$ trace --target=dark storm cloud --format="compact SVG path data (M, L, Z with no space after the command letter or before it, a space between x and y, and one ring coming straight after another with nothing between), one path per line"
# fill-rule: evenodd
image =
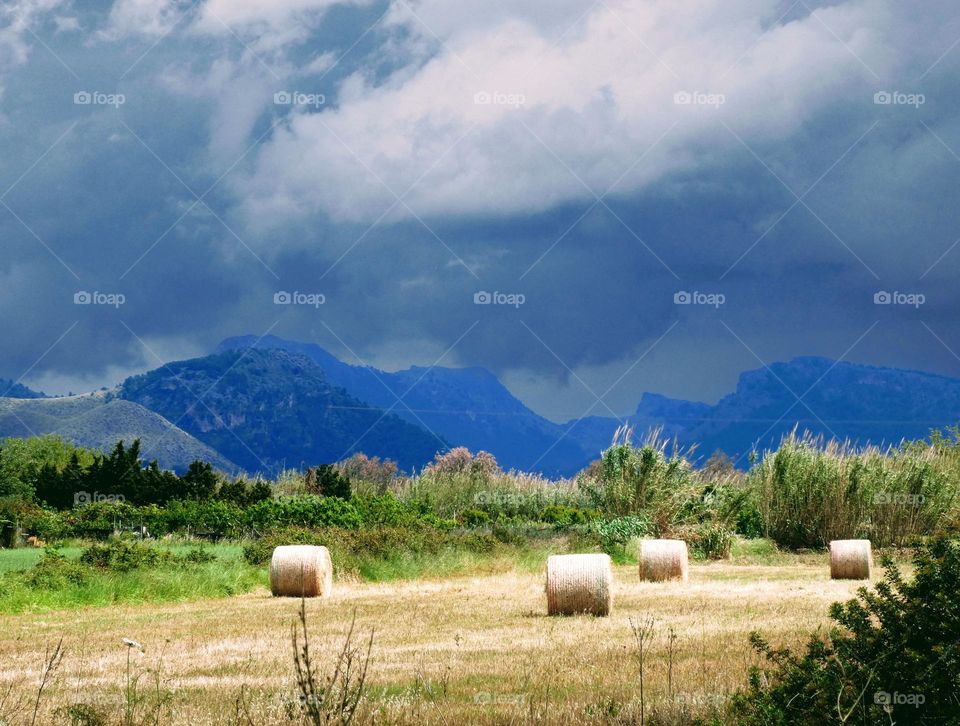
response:
M950 199L960 180L957 79L960 50L941 56L959 32L946 4L933 3L928 17L906 22L884 3L843 3L822 15L848 43L839 43L803 13L774 29L775 3L741 2L728 29L730 49L718 49L709 24L671 25L658 52L686 74L681 44L710 49L717 70L747 51L719 114L680 115L669 98L680 84L655 63L622 71L657 90L656 100L633 109L626 86L583 102L550 88L552 76L591 52L586 26L560 54L541 48L545 74L523 89L535 107L502 117L478 116L441 92L457 65L447 50L423 41L398 12L339 63L334 63L384 7L337 7L296 40L286 40L294 25L277 15L255 34L245 18L235 20L247 47L203 29L201 12L187 17L127 74L119 78L158 37L123 26L123 15L83 10L78 33L59 33L48 23L34 26L62 61L28 43L30 61L3 72L2 188L15 184L0 208L0 279L5 341L0 376L112 383L122 373L157 365L144 343L163 357L197 354L229 335L267 333L308 340L389 367L432 363L482 365L530 387L517 392L555 416L578 415L593 398L573 370L603 390L653 345L657 346L610 395L612 408L630 411L644 388L709 400L729 390L737 371L797 355L816 354L948 373L960 373L956 279L960 214ZM424 3L439 26L478 32L445 36L471 64L498 47L484 44L484 22L465 5L462 16ZM316 110L275 106L273 93L288 89L327 96ZM123 294L122 306L73 305L76 291ZM75 92L124 93L119 106L74 105ZM873 304L879 291L924 294L922 306ZM873 94L885 90L924 95L923 104L876 104ZM323 305L275 305L280 291L323 294ZM504 58L539 41L537 22L528 19ZM719 306L674 304L677 292L724 296ZM833 74L801 67L811 51L833 60ZM751 12L774 33L750 49ZM481 292L521 296L479 305L473 298ZM634 164L654 140L666 132L668 141ZM444 137L455 140L474 122L479 126L453 149ZM495 92L503 69L483 70ZM780 54L793 61L763 70ZM796 89L761 88L775 80ZM151 19L167 30L171 15ZM544 15L543 33L558 20Z

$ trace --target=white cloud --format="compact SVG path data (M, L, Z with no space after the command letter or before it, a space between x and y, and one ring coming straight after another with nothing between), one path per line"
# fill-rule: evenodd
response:
M4 73L14 67L25 63L32 48L36 44L32 36L38 27L53 11L65 9L69 6L68 0L13 0L0 4L0 97L3 93L3 81ZM59 28L61 24L70 22L64 15L55 19Z
M102 39L115 40L132 35L161 36L170 32L174 26L182 20L193 4L190 0L115 0L108 17L106 27L98 33Z
M583 4L568 2L546 20L536 12L495 24L470 1L454 10L432 0L415 6L418 19L406 20L427 35L442 29L447 47L415 68L404 68L377 85L358 72L342 84L338 108L318 113L296 113L261 151L256 172L240 188L251 224L263 224L295 214L325 213L338 220L373 221L413 185L405 200L418 215L531 213L571 200L591 199L617 182L616 192L634 191L672 172L692 167L740 144L723 126L724 122L753 144L788 139L810 120L871 94L884 80L910 60L914 51L904 28L915 24L909 11L878 0L857 0L778 21L786 6L773 0L628 0L600 4L557 41ZM677 105L675 93L723 94L722 106L701 95L702 104ZM475 103L476 93L491 94L491 103ZM409 216L399 204L390 217ZM646 151L646 156L621 179L621 175ZM404 22L399 9L392 22Z
M371 0L206 0L201 13L201 24L212 29L219 25L256 27L277 29L286 28L299 23L314 21L330 8L336 5L351 4L367 5Z
M189 26L190 32L211 36L239 37L256 52L271 52L278 51L289 45L303 42L329 9L336 5L367 5L373 0L206 0L198 4L190 0L115 0L105 26L100 33L101 39L116 40L132 35L161 36L167 33L188 14L192 17Z

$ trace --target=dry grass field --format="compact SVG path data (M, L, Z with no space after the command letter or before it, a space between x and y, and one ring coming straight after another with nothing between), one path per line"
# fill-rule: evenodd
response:
M798 645L816 628L827 624L828 604L851 597L862 582L831 582L826 554L783 558L767 564L734 562L692 565L689 583L653 584L639 582L635 567L617 566L612 616L547 618L542 575L517 572L439 580L375 584L338 582L331 599L306 601L312 651L323 668L338 651L355 612L357 645L374 632L367 691L356 718L384 723L640 723L640 670L638 647L631 625L653 619L653 634L646 647L643 694L647 723L680 723L717 713L729 692L745 684L748 668L757 661L747 641L750 630L758 630L774 644ZM266 586L252 593L230 599L167 605L138 605L3 617L0 639L0 722L30 723L45 659L62 636L65 656L44 687L36 723L91 723L99 713L105 723L205 724L268 724L288 721L297 704L290 629L296 620L300 600L272 598ZM139 642L144 650L124 644L124 637Z

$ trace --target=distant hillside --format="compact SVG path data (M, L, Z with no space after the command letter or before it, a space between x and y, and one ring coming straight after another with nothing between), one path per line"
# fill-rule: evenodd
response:
M719 449L747 464L746 456L754 449L776 448L783 437L795 429L863 445L870 443L882 445L927 437L932 429L956 425L960 420L960 380L914 371L856 364L815 357L801 357L741 374L736 390L713 406L645 393L630 423L641 437L651 428L661 428L665 436L676 439L684 446L696 445L700 459ZM615 430L618 422L613 418L573 422L577 439L597 445L607 433Z
M687 427L684 435L687 441L699 442L701 454L721 449L732 455L746 454L755 442L760 449L775 447L783 436L796 426L830 438L850 439L854 443L897 444L906 439L924 438L935 428L956 425L960 419L960 380L916 371L862 365L815 357L800 357L786 363L774 363L769 367L746 372L741 375L735 392L721 399L701 424Z
M179 423L185 430L251 472L275 473L285 467L300 467L336 461L356 451L396 460L404 470L421 467L447 446L445 441L398 417L371 406L332 384L321 367L310 359L279 350L232 350L215 355L173 363L123 382L119 395Z
M44 398L45 394L34 391L27 387L21 384L8 379L0 378L0 398L35 399Z
M140 437L145 460L156 459L162 467L180 472L185 471L194 459L204 460L225 471L234 471L237 467L224 457L157 414L131 402L114 399L108 394L101 393L55 398L27 399L0 398L0 437L24 437L43 434L58 434L78 445L108 451L121 439L129 443Z
M408 422L437 433L452 445L493 452L502 467L529 470L535 469L550 474L571 475L588 464L597 452L586 449L571 437L564 437L564 428L536 414L510 393L493 374L482 368L413 367L392 373L369 367L355 366L344 363L317 345L295 342L272 336L258 339L251 335L224 340L217 350L224 351L246 349L255 344L259 350L277 349L306 356L318 365L332 384L343 388L352 396L377 407L388 408Z

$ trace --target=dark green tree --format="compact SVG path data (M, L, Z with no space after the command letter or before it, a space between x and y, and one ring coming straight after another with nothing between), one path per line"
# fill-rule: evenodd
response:
M216 474L211 464L196 459L190 465L186 473L180 477L180 485L179 498L205 500L210 498L216 489L218 482Z
M348 501L352 495L352 485L350 479L341 473L336 466L329 464L323 464L316 467L308 469L305 478L305 485L308 492L327 497L337 497Z

